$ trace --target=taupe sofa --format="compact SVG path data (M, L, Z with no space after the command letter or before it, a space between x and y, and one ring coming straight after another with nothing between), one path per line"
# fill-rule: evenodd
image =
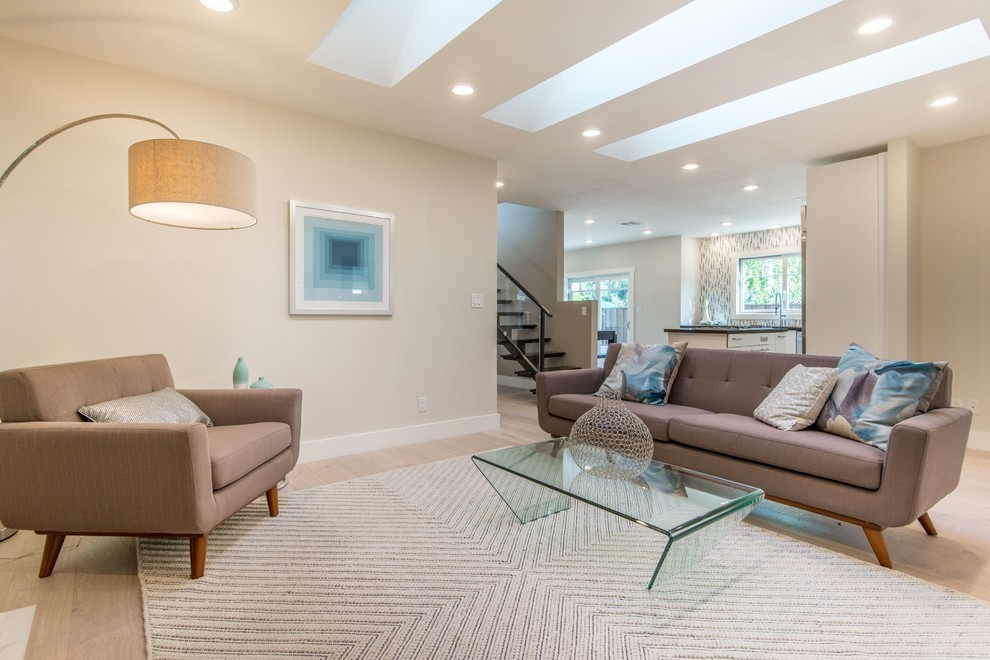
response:
M0 517L7 526L47 535L39 575L45 577L52 573L66 535L172 536L189 538L192 579L204 574L208 533L223 521L262 494L267 495L270 516L278 514L278 483L294 466L298 458L302 393L295 389L239 390L178 390L211 418L213 427L202 424L90 423L77 413L79 407L174 387L170 369L163 355L145 355L12 370L0 373Z
M759 487L770 499L861 526L880 564L892 567L882 530L919 521L929 535L937 534L927 511L958 485L971 422L970 410L948 407L951 399L951 372L948 368L928 412L895 425L886 450L810 428L796 432L779 430L754 419L753 411L793 365L835 367L838 357L782 354L694 348L687 348L672 386L667 405L659 406L626 401L622 402L648 425L654 439L654 457L658 460ZM600 400L593 395L614 366L621 344L610 345L602 368L539 373L535 381L540 428L554 436L567 436L575 420Z

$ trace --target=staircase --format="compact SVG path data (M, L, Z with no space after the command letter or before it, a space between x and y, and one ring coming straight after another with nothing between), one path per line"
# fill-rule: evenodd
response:
M561 364L559 359L565 356L564 351L554 351L550 346L551 338L546 336L546 319L554 315L538 301L511 275L502 266L498 264L497 342L505 351L500 358L514 361L522 368L514 373L519 376L533 378L542 371L574 369L578 367Z

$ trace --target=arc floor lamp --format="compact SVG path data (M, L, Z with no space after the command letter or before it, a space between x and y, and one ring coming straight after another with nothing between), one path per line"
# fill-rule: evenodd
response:
M257 223L256 176L253 160L237 152L214 144L181 139L175 131L159 121L140 115L115 113L90 116L69 123L50 132L29 145L6 169L0 177L0 189L13 170L37 148L58 134L80 125L104 119L132 119L155 124L171 134L172 138L141 141L132 145L128 151L129 209L131 214L142 220L175 227L212 230L247 228ZM16 530L7 529L0 524L0 541L10 537Z

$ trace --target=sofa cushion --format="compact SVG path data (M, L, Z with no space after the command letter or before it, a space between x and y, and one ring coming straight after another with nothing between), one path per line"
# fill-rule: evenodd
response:
M263 422L242 425L214 426L208 430L208 437L213 483L213 489L217 490L234 482L290 447L291 439L291 431L289 425L279 422Z
M755 352L720 349L693 348L689 346L686 350L667 403L704 409L717 413L729 413L750 416L790 369L799 364L809 367L835 367L839 358L822 356Z
M885 449L893 426L897 423L927 410L941 381L946 362L883 361L853 342L838 363L839 373L835 387L816 424L819 429Z
M869 489L877 489L880 484L885 452L875 447L820 431L809 429L796 432L783 431L769 426L751 417L732 414L682 415L669 422L669 438L673 442L725 455Z
M691 415L708 415L708 411L683 406L671 405L659 406L634 402L622 401L621 403L640 418L647 426L654 440L663 441L668 441L668 425L671 419L678 416ZM575 420L602 400L594 394L559 394L550 398L548 408L551 415L571 420Z
M209 427L214 425L212 420L193 402L170 387L152 392L126 397L80 407L77 412L89 421L101 423L157 423L170 424L201 423Z
M620 392L623 400L661 405L666 402L686 346L687 341L671 344L623 344L620 350L613 368L599 389L597 395L601 396L608 392Z

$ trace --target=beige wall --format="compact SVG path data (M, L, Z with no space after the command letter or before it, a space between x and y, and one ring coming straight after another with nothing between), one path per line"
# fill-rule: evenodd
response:
M542 303L548 307L560 298L557 273L558 267L556 255L558 243L562 241L562 212L501 202L498 206L498 261Z
M915 143L906 137L889 142L887 156L887 211L886 234L887 254L885 280L887 311L885 322L887 350L890 355L900 355L915 359L921 359L920 332L920 246L921 219L920 215L921 151Z
M148 123L110 119L75 128L41 147L14 172L0 193L0 309L0 368L149 352L165 353L180 387L229 387L235 358L244 356L253 380L263 375L278 386L300 387L304 392L304 459L497 426L492 338L496 249L496 166L492 161L270 105L1 39L0 60L19 64L0 68L4 105L0 149L6 165L33 140L60 125L88 115L111 112L144 114L164 122L183 137L217 143L249 155L257 164L260 219L254 228L231 232L201 232L162 227L133 219L126 210L126 148L135 141L168 136ZM287 311L287 205L290 198L395 214L395 314L390 317L290 317ZM484 293L485 309L470 309L470 295ZM428 396L428 413L417 413L417 396Z
M806 329L804 340L807 354L841 355L852 341L881 356L889 355L885 332L884 278L885 244L883 238L885 211L886 153L808 169L807 174L807 221L805 303Z
M568 251L565 255L565 273L607 272L635 266L634 293L635 340L642 343L666 343L664 328L679 326L681 313L681 275L682 237L664 237L649 240Z
M990 450L990 295L990 261L987 257L990 233L990 135L923 151L921 165L921 271L920 275L921 323L920 342L922 354L948 360L954 372L953 396L966 402L970 399L977 399L983 412L975 417L969 446Z

